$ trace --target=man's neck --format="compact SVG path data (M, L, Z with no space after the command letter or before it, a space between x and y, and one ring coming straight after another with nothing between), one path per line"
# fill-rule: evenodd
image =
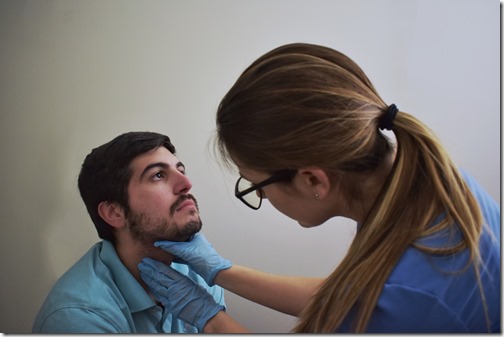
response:
M162 262L167 265L169 265L173 262L174 256L171 254L159 248L152 246L146 247L137 241L133 241L129 236L117 237L117 242L114 246L121 261L135 278L149 294L150 293L146 285L141 278L138 266L142 259L148 257Z

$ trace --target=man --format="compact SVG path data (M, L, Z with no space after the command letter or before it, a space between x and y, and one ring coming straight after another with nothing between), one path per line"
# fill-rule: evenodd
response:
M167 136L150 132L130 132L121 135L109 142L92 150L83 163L78 181L79 190L84 203L102 241L96 244L58 280L46 299L35 320L33 328L33 333L114 333L199 332L197 328L175 318L159 304L142 280L137 266L143 258L149 257L162 261L187 276L206 289L220 306L217 310L223 309L224 304L223 289L217 286L209 287L203 279L187 266L173 263L173 255L152 244L159 240L185 241L200 230L202 225L196 200L190 193L192 185L185 173L185 168L175 155L175 149Z

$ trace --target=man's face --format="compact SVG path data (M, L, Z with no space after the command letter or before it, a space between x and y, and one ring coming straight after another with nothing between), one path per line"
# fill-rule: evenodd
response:
M189 192L192 186L191 182L185 175L185 167L176 156L163 147L159 147L137 157L131 162L132 176L128 185L129 209L126 219L132 238L149 247L157 240L185 241L192 235L200 231L202 225L196 200Z

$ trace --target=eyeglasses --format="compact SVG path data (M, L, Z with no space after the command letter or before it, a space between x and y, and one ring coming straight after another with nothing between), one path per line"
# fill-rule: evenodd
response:
M261 189L262 188L270 184L281 181L290 180L296 174L297 170L293 169L285 169L277 172L267 179L257 184L252 183L246 179L240 176L236 183L235 188L235 196L239 199L246 205L251 208L255 210L259 209L261 205L263 197L263 193Z

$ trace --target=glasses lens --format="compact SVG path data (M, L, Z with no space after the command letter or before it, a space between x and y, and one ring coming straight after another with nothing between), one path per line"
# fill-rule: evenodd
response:
M242 200L252 207L255 208L259 208L261 204L261 199L258 194L259 193L255 190L242 196ZM253 184L249 181L241 177L238 182L237 189L238 187L238 192L240 192L252 187L253 187Z

